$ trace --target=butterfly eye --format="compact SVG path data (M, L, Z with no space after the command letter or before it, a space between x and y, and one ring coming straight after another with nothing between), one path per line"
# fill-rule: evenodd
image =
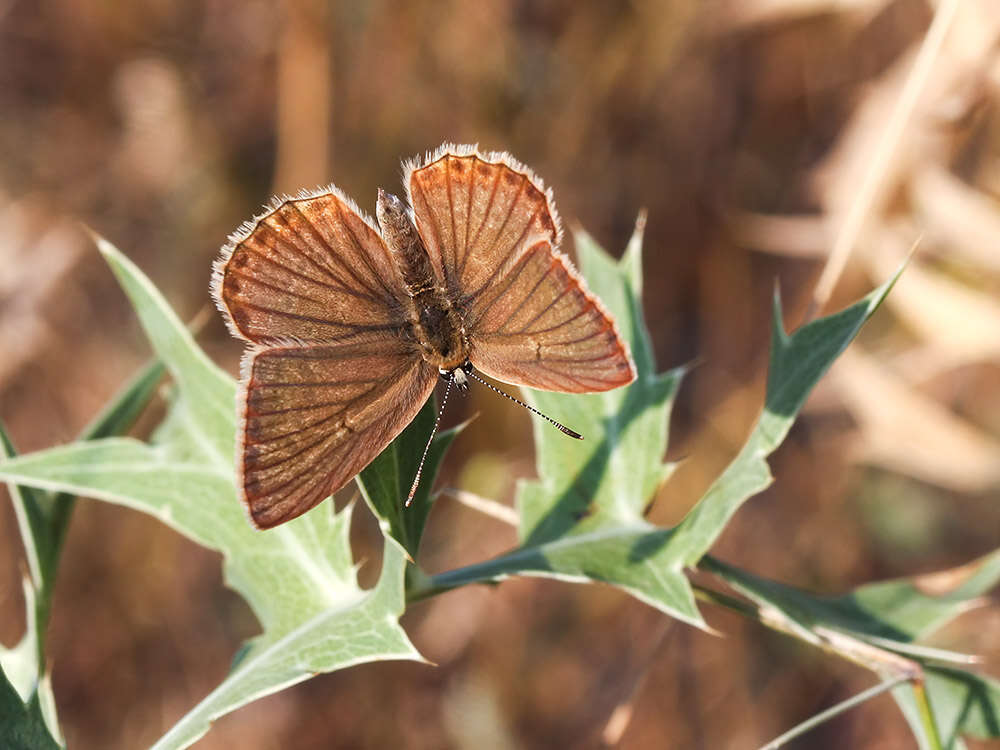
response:
M376 215L380 225L385 226L387 222L387 219L391 220L392 215L401 215L405 213L406 207L400 198L379 188L378 190L376 206Z

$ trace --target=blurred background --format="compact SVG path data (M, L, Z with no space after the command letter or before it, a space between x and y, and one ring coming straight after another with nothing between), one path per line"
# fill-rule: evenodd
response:
M677 522L739 449L763 403L772 288L780 284L788 327L802 323L829 250L846 235L853 252L824 310L845 306L888 277L920 235L919 254L861 338L823 381L772 464L777 483L742 508L713 552L755 573L820 592L839 593L866 582L956 566L996 548L1000 535L1000 20L995 0L962 1L930 68L912 85L914 108L900 136L884 138L938 4L927 0L636 0L619 3L427 0L409 3L230 0L0 0L0 412L21 452L70 441L149 354L137 321L80 225L90 225L136 261L186 320L208 312L199 342L234 374L240 351L209 304L210 265L227 236L274 193L334 182L372 213L377 186L399 190L400 160L453 140L511 152L545 179L568 226L584 228L619 255L641 208L647 208L644 307L660 370L698 361L681 390L673 417L670 457L684 460L650 512L657 524ZM367 665L317 678L223 718L197 747L407 748L683 747L750 748L874 682L871 676L713 608L705 613L725 639L696 631L608 588L522 580L457 591L411 607L403 623L435 667L406 663ZM257 631L248 607L221 583L219 559L142 514L85 499L76 506L56 592L49 651L60 718L71 748L136 748L151 743L221 680L239 643ZM451 423L479 414L453 447L438 482L510 503L516 478L533 475L528 415L484 390L474 390L445 417ZM516 541L512 529L443 497L431 517L421 562L439 571L499 553ZM801 747L910 747L905 724L891 698L882 697L808 735ZM12 645L23 632L22 554L9 502L0 505L0 641ZM998 673L1000 609L995 598L934 637L937 646L981 653ZM377 532L366 508L355 513L358 555L370 558ZM608 728L613 710L625 702L631 721ZM861 195L864 210L851 230L851 204ZM370 561L361 576L371 582L379 571ZM155 406L135 434L156 423Z

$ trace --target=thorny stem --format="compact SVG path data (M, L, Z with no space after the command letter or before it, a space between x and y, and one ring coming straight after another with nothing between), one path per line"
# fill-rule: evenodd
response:
M928 741L932 750L938 750L941 746L940 738L924 686L924 672L920 663L889 650L873 645L854 636L819 624L811 625L795 621L780 609L742 600L717 591L699 583L691 582L697 597L725 607L766 627L810 644L825 652L849 661L877 674L884 682L878 686L815 716L773 741L767 748L773 748L863 701L905 682L910 682ZM699 569L725 580L726 565L706 554L698 564Z
M942 745L924 685L924 672L920 663L892 651L890 641L884 648L843 632L818 624L800 623L776 607L764 606L691 580L695 598L722 607L775 631L807 643L829 653L876 673L884 682L810 718L764 746L769 750L777 747L857 705L906 682L911 683L915 700L931 750L939 750ZM487 566L471 566L437 576L428 576L416 569L407 590L407 601L411 602L431 597L469 583L498 583L502 576ZM728 566L706 554L696 566L704 572L725 581ZM505 516L499 520L510 522Z

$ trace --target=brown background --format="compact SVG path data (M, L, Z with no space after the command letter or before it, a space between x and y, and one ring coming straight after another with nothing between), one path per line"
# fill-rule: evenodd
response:
M823 262L878 152L892 156L831 309L855 299L885 278L921 231L921 253L860 341L823 383L772 464L778 483L740 510L714 552L761 575L824 592L963 563L996 547L1000 533L1000 205L998 16L991 0L966 0L928 77L903 137L879 144L935 8L918 0L783 0L580 2L316 2L0 0L0 415L23 452L69 441L149 353L123 296L80 228L81 220L109 238L147 272L185 319L206 308L210 264L227 235L273 194L333 181L371 212L377 186L399 190L399 161L451 140L511 151L552 185L562 215L618 255L640 208L648 208L645 307L660 369L698 360L676 403L670 456L686 459L651 511L657 523L676 523L743 443L762 402L772 285L780 282L789 326L801 321ZM611 589L524 580L452 593L413 607L403 621L421 651L440 666L379 663L320 677L223 718L198 747L298 747L531 748L597 746L615 704L631 699L633 713L620 747L751 747L874 682L869 675L708 607L707 616L724 640L692 630ZM147 746L222 679L238 644L257 627L245 605L221 585L218 559L138 512L83 500L71 525L49 634L55 693L66 737L75 749ZM510 404L476 389L446 419L480 415L449 455L439 482L510 502L516 477L532 475L528 417ZM423 562L434 571L500 552L514 542L510 529L443 498L430 521ZM810 734L801 747L895 747L908 745L905 724L890 699L885 696ZM0 505L0 640L11 645L23 632L19 543L8 503ZM934 637L935 645L986 654L996 674L998 611L995 600ZM199 340L234 373L239 351L214 313ZM367 550L376 532L363 507L356 520L359 551Z

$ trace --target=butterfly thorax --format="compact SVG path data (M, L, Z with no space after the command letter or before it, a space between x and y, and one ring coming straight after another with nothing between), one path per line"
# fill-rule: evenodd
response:
M419 347L425 361L444 372L458 368L468 361L469 348L465 330L459 310L453 305L444 286L435 273L425 246L404 205L398 197L379 189L376 207L376 213L383 238L401 274L409 298L404 304L412 338Z

